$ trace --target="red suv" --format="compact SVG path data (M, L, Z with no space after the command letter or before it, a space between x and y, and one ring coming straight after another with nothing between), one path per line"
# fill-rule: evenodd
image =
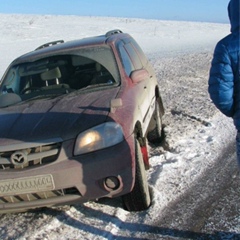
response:
M146 209L151 205L151 199L145 170L149 168L147 142L160 142L162 135L162 116L164 111L157 80L152 67L139 46L131 36L118 30L111 30L104 35L68 42L60 41L50 42L39 47L35 50L17 58L10 65L1 80L0 89L0 212L24 210L38 207L77 203L106 197L110 198L122 196L125 208L130 211L138 211Z

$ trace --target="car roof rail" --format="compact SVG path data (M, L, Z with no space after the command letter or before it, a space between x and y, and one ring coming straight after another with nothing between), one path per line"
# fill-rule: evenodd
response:
M63 40L56 40L58 41L54 41L46 43L42 45L35 49L35 51L41 49L51 46L56 45L61 43L65 43L64 42Z
M116 29L108 31L105 35L105 37L108 37L115 34L124 33L122 31L118 29Z

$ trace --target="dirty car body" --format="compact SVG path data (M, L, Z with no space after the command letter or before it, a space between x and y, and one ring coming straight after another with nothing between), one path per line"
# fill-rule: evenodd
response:
M125 205L128 210L144 210L150 205L149 199L145 204L141 204L141 198L145 198L146 193L141 196L135 193L136 177L136 146L140 146L142 163L144 171L149 167L147 148L147 135L156 128L156 104L158 104L158 117L163 115L163 108L156 78L150 64L138 45L130 35L123 33L119 30L113 30L101 36L66 42L58 41L45 44L35 50L17 58L10 64L1 81L0 90L0 212L15 211L47 206L80 203L105 197L111 198L125 195ZM135 201L132 196L140 196L140 202ZM141 177L140 182L147 181Z

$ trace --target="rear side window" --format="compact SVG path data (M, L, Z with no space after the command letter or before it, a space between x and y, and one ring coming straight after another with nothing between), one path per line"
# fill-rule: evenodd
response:
M131 42L128 42L124 44L125 43L121 42L118 47L122 61L123 65L128 76L130 76L131 72L135 70L138 70L143 68L143 62L147 62L146 58L143 57L144 61L141 61L141 54L138 53L138 47L140 50L140 48L137 44L137 47L134 47Z
M128 76L130 76L131 72L135 70L134 66L131 60L129 55L124 47L123 43L122 42L119 46L119 50L123 66L124 66L125 71Z
M148 60L145 55L141 48L140 47L134 39L132 39L131 42L136 51L137 51L138 55L140 58L143 65L144 66L146 66L148 62Z
M134 48L131 43L127 43L129 44L125 44L125 46L124 46L128 53L134 65L134 67L136 70L144 68L143 67L141 61L139 57L139 56Z

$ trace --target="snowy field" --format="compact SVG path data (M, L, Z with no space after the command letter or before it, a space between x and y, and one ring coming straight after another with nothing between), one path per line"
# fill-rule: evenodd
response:
M153 204L147 211L136 213L130 213L123 210L120 199L109 200L105 199L98 202L90 202L74 207L58 208L15 214L7 214L0 216L0 239L154 239L161 239L159 235L160 227L156 223L161 220L165 208L188 190L199 178L206 169L214 164L221 151L230 141L234 141L235 131L231 120L220 114L215 108L209 98L207 90L208 73L214 47L217 41L229 33L229 25L225 24L201 23L119 18L63 16L18 15L6 15L0 14L0 48L1 56L0 75L2 75L5 69L12 60L19 55L32 50L46 42L62 39L69 40L103 34L112 29L120 29L131 34L141 46L152 63L157 75L166 112L164 119L166 138L164 145L160 147L150 146L150 159L149 182L153 197ZM175 229L177 224L173 222L169 229ZM238 230L230 227L229 232Z

